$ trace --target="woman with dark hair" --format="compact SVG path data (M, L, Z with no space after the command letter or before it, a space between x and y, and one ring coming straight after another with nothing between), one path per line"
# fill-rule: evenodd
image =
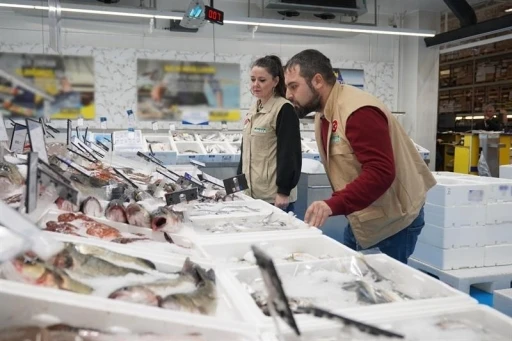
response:
M240 163L238 169L238 174L245 173L249 186L248 193L251 197L266 201L288 212L294 211L294 203L297 198L297 185L300 177L302 161L300 126L298 117L292 104L285 99L286 89L284 81L284 72L280 58L276 56L266 56L255 61L251 69L251 92L257 99L245 118Z

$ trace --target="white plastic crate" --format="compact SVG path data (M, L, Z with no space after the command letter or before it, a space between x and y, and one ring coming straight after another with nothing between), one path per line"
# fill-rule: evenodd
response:
M151 333L162 335L178 336L195 332L204 335L206 341L220 340L257 341L258 330L251 325L241 322L230 322L202 316L191 316L167 310L164 314L143 306L139 310L124 302L118 304L106 304L101 298L84 296L79 298L69 292L58 292L44 288L10 282L2 281L0 288L0 301L3 305L0 309L0 329L16 326L39 325L44 326L49 324L62 323L77 327L96 329L103 331L129 331L133 333Z
M438 269L445 270L453 270L458 269L483 267L485 262L485 247L464 247L453 249L444 249L418 241L416 245L414 253L411 257L419 261L432 266Z
M425 203L425 222L435 226L449 228L453 227L478 226L484 226L487 220L486 211L487 213L486 206L482 205L474 206L449 206L451 207L437 205L430 203Z
M174 146L178 153L177 158L177 163L185 163L189 162L189 159L195 159L199 161L203 161L207 153L201 143L197 141L191 141L193 142L185 141L174 141Z
M145 146L145 150L150 151L149 145L148 141L152 141L163 144L165 150L159 150L153 148L154 156L165 165L172 165L176 164L177 160L177 152L175 149L170 137L167 135L145 135L144 138Z
M442 206L478 206L487 204L488 198L489 186L479 183L456 178L457 177L449 178L437 177L437 183L427 194L427 202L431 204Z
M413 310L431 309L440 305L447 307L461 305L468 305L476 301L469 296L431 277L393 259L385 255L369 255L365 257L372 267L394 282L401 281L400 290L407 288L430 298L390 303L363 306L355 304L339 303L335 309L326 308L334 312L357 318L372 316L376 314L396 314ZM247 320L255 320L265 331L272 327L272 318L264 315L253 299L247 292L242 283L249 283L262 277L258 267L249 267L230 270L223 274L232 280L233 285L232 290L239 292L240 304L244 305L244 312ZM312 269L317 268L336 269L341 260L326 260L322 261L307 262L298 264L277 264L276 268L286 291L287 283L282 276L294 276L301 269ZM300 314L295 316L299 324L311 322L315 317ZM324 296L323 300L335 299L330 296ZM294 285L301 285L302 282Z
M406 340L424 341L439 340L456 340L460 341L479 340L476 335L467 336L466 330L462 329L458 335L450 332L450 322L459 320L477 326L495 334L500 340L509 340L512 332L512 319L487 306L481 305L450 307L443 306L431 311L418 310L398 315L382 315L378 317L362 317L361 321L383 329L404 335ZM335 337L339 340L351 340L352 335L348 332L345 336L340 335L342 324L334 322L327 322L323 319L317 319L315 323L303 324L301 329L301 341L318 341ZM293 341L297 339L290 328L283 329L284 341ZM265 333L262 340L271 341L278 341L276 334ZM361 338L357 340L382 340L387 338L376 338L369 335L359 334ZM447 323L446 333L433 326L437 323ZM457 323L451 325L457 329ZM354 317L345 315L348 319ZM429 320L433 325L429 326ZM351 328L346 326L347 331Z
M491 225L487 226L487 237L489 241L488 245L499 244L512 244L512 223L505 223L503 224Z
M227 238L217 242L204 242L200 246L204 254L217 264L222 264L228 267L233 268L250 266L255 264L252 254L251 245L256 245L271 255L276 264L313 260L300 254L305 253L319 259L323 257L330 258L337 258L350 256L356 254L356 252L336 241L324 235L291 235L288 234L277 237L258 237L260 238L249 237L241 239ZM295 260L285 260L284 257L289 257L296 253ZM241 261L246 257L250 261Z
M202 143L207 155L204 159L205 162L235 162L235 152L230 144L226 142L202 142ZM223 153L208 153L208 146L220 145L226 151Z

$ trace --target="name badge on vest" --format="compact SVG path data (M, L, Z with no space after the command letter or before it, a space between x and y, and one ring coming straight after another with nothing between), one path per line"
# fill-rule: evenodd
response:
M330 139L330 143L335 143L333 144L340 143L341 141L341 139L339 135L337 134L332 134Z
M267 129L263 127L255 127L254 129L253 127L253 132L262 134L266 134L267 133Z

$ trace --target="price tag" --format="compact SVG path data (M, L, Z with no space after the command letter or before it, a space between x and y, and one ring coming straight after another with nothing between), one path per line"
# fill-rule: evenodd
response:
M9 138L7 134L7 130L6 129L4 120L2 115L0 113L0 142L5 142L9 141Z
M248 189L248 185L247 180L245 174L241 174L231 178L225 179L223 181L224 186L227 195L232 194L243 191L247 189Z
M288 326L290 326L297 335L301 335L300 331L294 317L289 305L288 299L284 291L281 280L277 272L271 257L262 250L254 245L251 246L258 267L259 267L266 290L268 295L267 302L270 311L273 317L279 317L285 321Z
M127 109L128 120L130 124L133 124L135 120L133 111L130 108L128 111Z
M77 121L77 126L79 127L83 126L84 122L83 118L79 118Z
M221 125L222 129L223 130L227 130L228 126L227 127L227 123L226 121L222 121Z
M216 178L205 173L202 173L201 176L203 179L203 180L211 183L217 186L224 188L224 184L222 180Z
M106 129L107 127L107 118L105 117L101 117L100 120L100 125L101 129Z
M15 123L12 134L11 138L10 149L13 152L18 154L22 154L24 151L25 141L26 143L27 131L26 126L19 124Z
M169 131L171 131L171 132L176 130L176 128L175 124L170 124L169 127Z
M192 189L181 190L183 191L178 191L166 194L165 196L167 205L169 206L171 205L175 205L181 203L187 203L198 199L198 188L190 188Z
M28 132L29 139L32 151L37 153L40 159L48 164L48 156L46 148L46 144L45 140L43 127L41 123L30 119L26 119L27 128Z
M158 124L155 120L153 123L152 121L152 129L153 131L157 131L158 129Z

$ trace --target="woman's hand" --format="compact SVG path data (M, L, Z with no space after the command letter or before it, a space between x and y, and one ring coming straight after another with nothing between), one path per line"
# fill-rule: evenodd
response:
M281 194L277 194L276 196L274 205L279 208L284 210L285 209L289 206L289 196L286 196Z

